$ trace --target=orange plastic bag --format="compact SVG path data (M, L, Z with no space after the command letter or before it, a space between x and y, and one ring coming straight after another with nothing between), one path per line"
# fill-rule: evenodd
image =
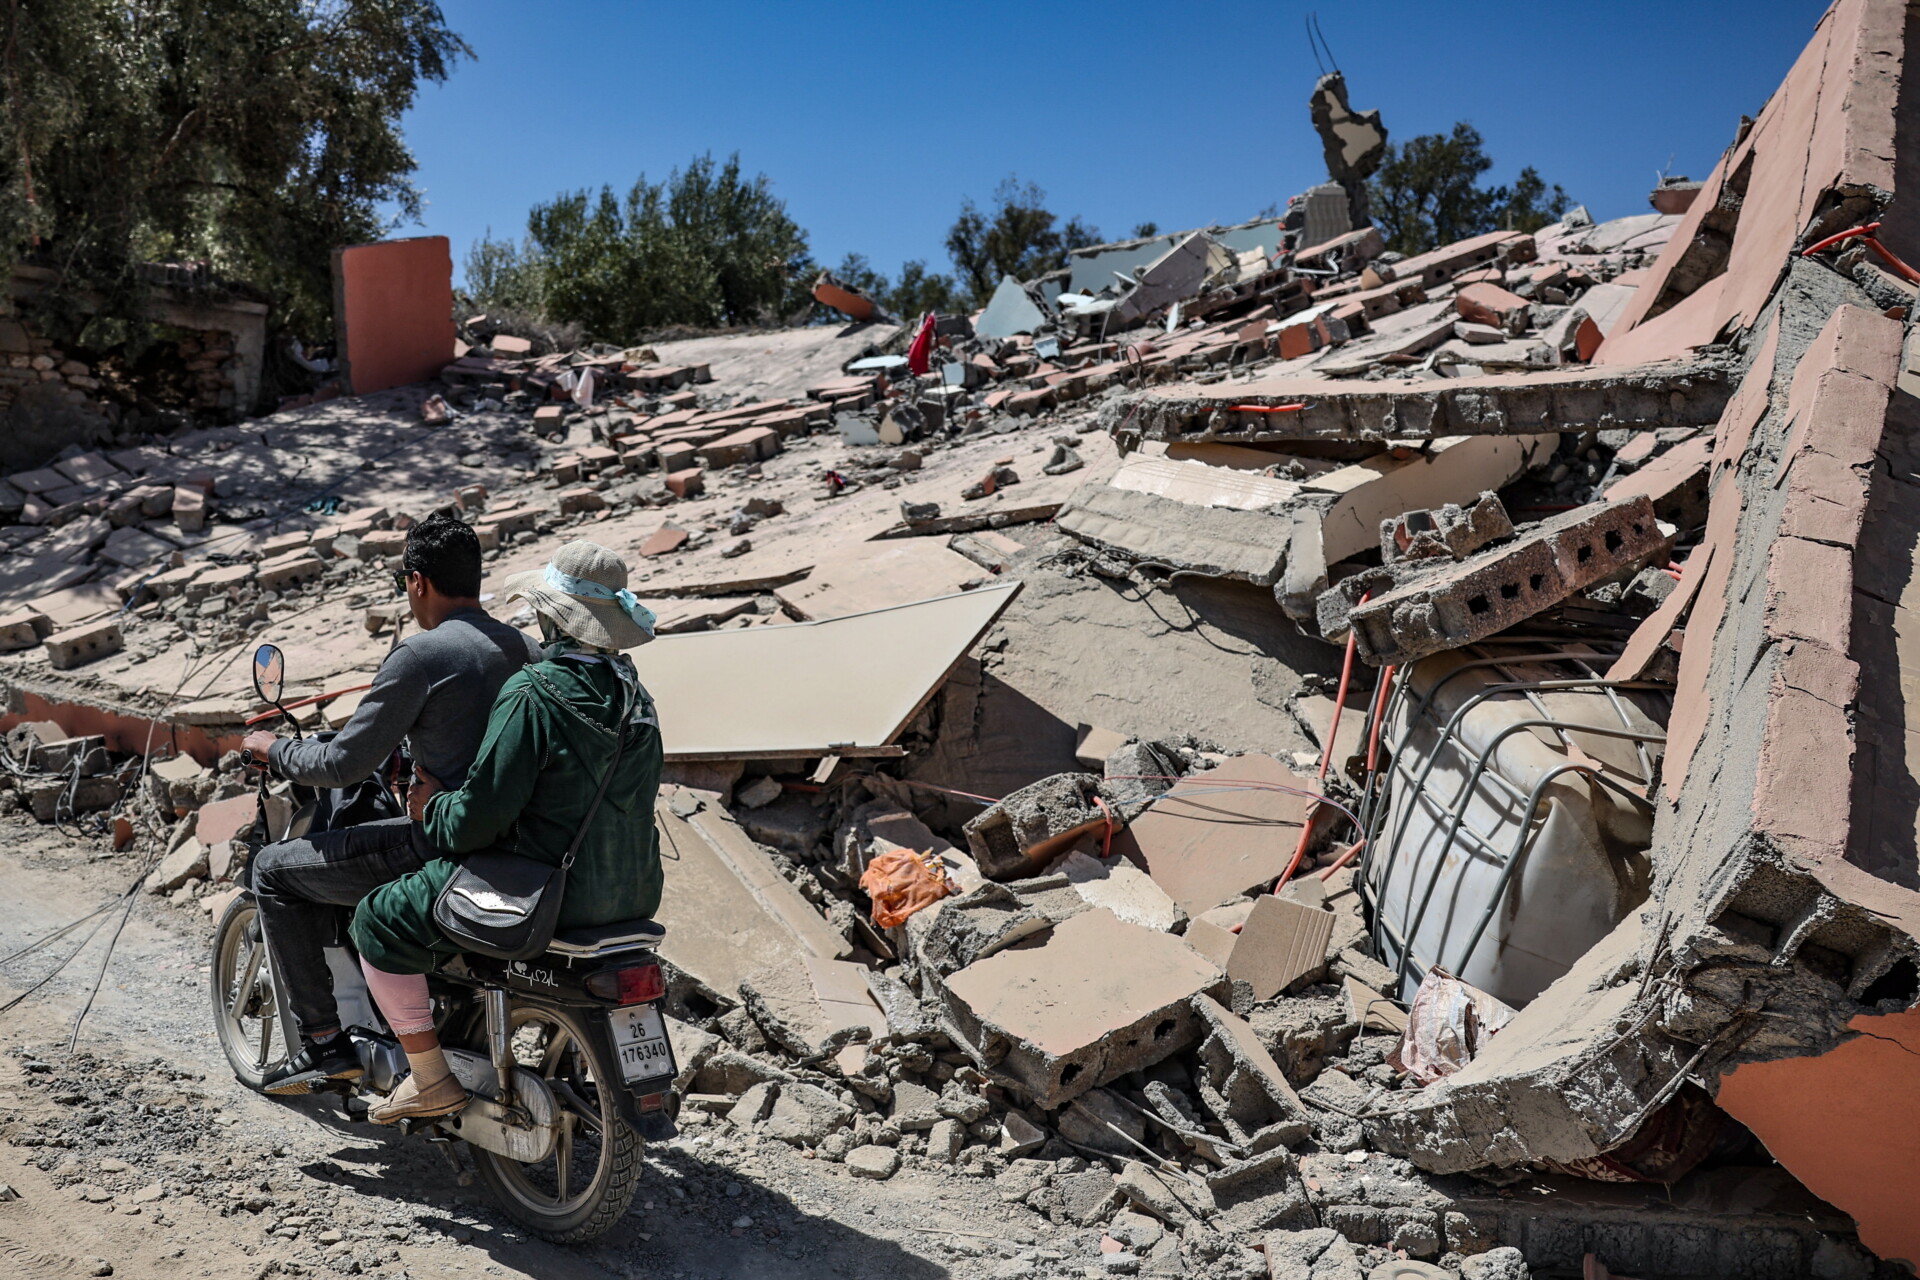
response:
M873 902L872 918L877 928L886 929L900 925L916 912L951 894L954 890L945 868L931 852L921 853L906 849L892 849L873 858L858 882Z

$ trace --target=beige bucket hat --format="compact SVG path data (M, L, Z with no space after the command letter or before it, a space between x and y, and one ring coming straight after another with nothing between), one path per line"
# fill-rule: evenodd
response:
M655 616L628 591L628 567L616 553L586 540L575 540L560 547L545 568L510 575L502 586L505 599L523 598L537 611L548 615L562 631L582 643L598 649L626 650L654 639Z

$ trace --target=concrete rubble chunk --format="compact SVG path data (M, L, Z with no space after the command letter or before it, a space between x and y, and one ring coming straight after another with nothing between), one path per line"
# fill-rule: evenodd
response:
M1214 1208L1211 1195L1203 1182L1153 1168L1137 1160L1129 1160L1116 1177L1115 1184L1120 1194L1142 1214L1150 1216L1177 1228L1212 1215Z
M1436 509L1411 510L1382 522L1380 530L1380 547L1383 561L1432 559L1442 557L1459 560L1491 543L1512 535L1515 527L1496 493L1484 492L1467 507L1450 503Z
M1090 774L1057 774L1010 793L965 824L970 851L982 874L995 879L1011 879L1030 874L1088 833L1121 826L1114 799L1107 794L1101 778Z
M1618 368L1567 367L1520 374L1489 374L1433 381L1346 381L1330 378L1279 378L1219 389L1150 391L1114 399L1102 408L1102 425L1129 440L1252 442L1325 439L1366 440L1611 429L1649 430L1675 426L1707 426L1716 420L1733 390L1726 370L1717 364L1682 362ZM1238 404L1273 409L1297 404L1307 407L1283 412L1233 411ZM1441 321L1441 334L1451 334L1451 318Z
M1262 890L1277 880L1290 862L1308 800L1294 793L1311 783L1271 756L1248 754L1183 779L1114 837L1113 850L1142 867L1190 917L1252 891Z
M947 898L910 916L905 927L912 952L920 964L936 975L947 976L1052 928L1052 917L1030 905L1019 895L997 882L986 882L957 897Z
M900 1166L900 1155L893 1148L875 1145L868 1145L855 1148L846 1154L845 1163L848 1170L854 1177L872 1180L884 1180L893 1176Z
M1144 872L1123 858L1103 860L1088 853L1075 850L1058 864L1078 894L1092 906L1106 908L1124 922L1164 932L1172 932L1185 917L1171 897Z
M69 670L120 652L126 645L122 625L118 619L107 619L47 635L42 642L54 670Z
M854 1114L853 1109L831 1094L813 1085L796 1082L780 1086L777 1097L770 1110L759 1124L759 1131L770 1137L798 1146L816 1147L830 1134L850 1123Z
M1650 501L1644 497L1582 507L1519 531L1512 541L1487 548L1464 561L1444 562L1357 604L1363 574L1347 580L1321 597L1319 611L1323 634L1338 634L1351 627L1357 636L1360 654L1372 665L1404 664L1440 651L1458 648L1503 630L1554 605L1577 592L1665 553L1672 543L1655 517Z
M1285 565L1291 522L1262 512L1199 506L1154 494L1120 489L1104 484L1082 485L1055 518L1061 529L1089 545L1186 571L1269 586L1279 579Z
M1175 937L1120 922L1111 912L1095 909L1056 925L1044 943L1000 952L950 976L940 992L949 1017L975 1049L981 1066L1011 1080L1043 1106L1054 1107L1127 1071L1152 1065L1191 1045L1203 1030L1200 1017L1191 1009L1191 996L1223 990L1223 974Z
M1366 1274L1361 1268L1358 1253L1348 1241L1332 1228L1315 1227L1301 1230L1282 1230L1268 1233L1264 1240L1269 1280L1364 1280Z
M1194 998L1193 1007L1204 1022L1205 1032L1198 1056L1197 1082L1202 1100L1237 1143L1247 1143L1258 1133L1267 1132L1267 1142L1288 1145L1308 1136L1310 1117L1281 1070L1247 1022L1209 997L1203 994Z

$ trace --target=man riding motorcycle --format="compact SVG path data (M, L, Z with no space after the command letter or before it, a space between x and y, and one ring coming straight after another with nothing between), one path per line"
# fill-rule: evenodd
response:
M437 515L410 528L396 585L402 588L421 630L393 647L349 722L329 742L280 740L264 730L248 734L243 744L281 775L305 786L348 787L374 775L404 740L418 767L450 786L462 785L478 753L496 695L509 676L542 655L536 640L488 615L480 606L481 550L475 532L457 520ZM262 928L279 965L287 1002L301 1031L301 1046L263 1082L265 1093L304 1095L325 1079L356 1079L363 1069L342 1030L323 949L336 934L340 913L329 908L350 908L369 892L419 868L437 855L413 818L401 816L266 845L249 869Z

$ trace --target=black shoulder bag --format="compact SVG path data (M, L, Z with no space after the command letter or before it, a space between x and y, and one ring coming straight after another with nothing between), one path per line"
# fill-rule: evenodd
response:
M621 760L628 719L623 708L616 732L615 752L574 838L557 867L511 851L482 850L463 860L434 902L431 917L445 935L461 949L508 961L530 959L546 950L555 932L569 871Z

